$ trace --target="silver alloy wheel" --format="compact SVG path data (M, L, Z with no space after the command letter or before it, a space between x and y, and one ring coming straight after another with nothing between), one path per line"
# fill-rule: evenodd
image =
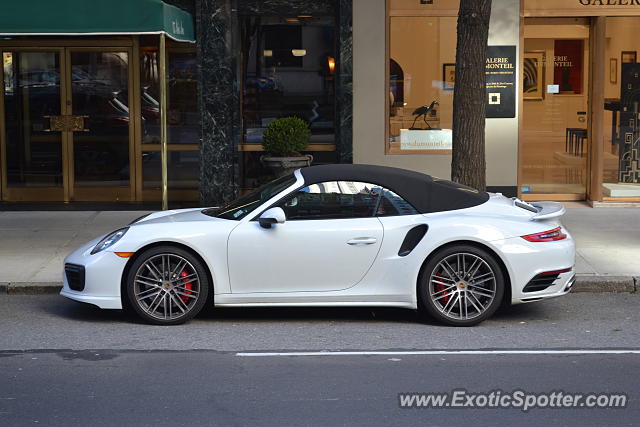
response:
M470 253L454 253L441 260L433 270L429 280L429 297L438 311L448 318L459 320L466 320L473 319L481 315L491 306L496 294L496 279L493 269L480 257Z
M186 315L195 307L200 291L200 281L197 271L188 260L181 256L169 253L162 253L151 257L138 268L134 278L134 294L136 302L143 311L154 318L162 320L176 320Z

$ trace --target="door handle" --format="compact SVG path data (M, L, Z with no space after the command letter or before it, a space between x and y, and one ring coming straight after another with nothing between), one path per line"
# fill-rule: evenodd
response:
M360 238L355 238L348 241L347 242L348 245L355 246L363 246L375 244L377 241L377 239L373 237L358 237Z
M46 115L42 117L50 120L50 124L49 129L43 130L46 132L66 132L64 131L74 132L79 131L88 132L89 129L84 128L85 124L84 122L86 118L90 117L86 115Z

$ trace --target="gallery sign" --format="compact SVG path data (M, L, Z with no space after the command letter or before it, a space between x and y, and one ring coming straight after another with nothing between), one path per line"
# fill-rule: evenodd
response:
M516 46L488 46L487 51L487 55L485 67L486 83L486 118L514 118L516 114L516 72L517 68L516 55Z
M402 150L452 150L452 129L436 129L422 130L400 129L400 146Z
M581 5L586 6L623 6L640 5L640 0L577 0Z
M640 0L524 0L524 16L605 16L614 12L619 16L630 15L636 15L640 10Z

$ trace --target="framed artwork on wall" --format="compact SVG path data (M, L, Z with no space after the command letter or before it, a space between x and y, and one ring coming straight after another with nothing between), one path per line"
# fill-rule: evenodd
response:
M523 98L529 100L540 100L544 99L544 69L545 55L544 51L532 51L524 53L523 70Z
M610 58L610 83L615 84L617 83L618 65L618 63L617 58Z
M454 90L455 82L455 63L443 63L443 90Z
M621 62L624 63L635 63L637 62L637 58L636 51L622 51L621 56Z

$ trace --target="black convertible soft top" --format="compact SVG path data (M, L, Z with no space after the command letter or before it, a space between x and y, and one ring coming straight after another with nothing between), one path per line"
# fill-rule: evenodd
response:
M488 193L479 191L453 182L432 177L428 175L413 171L385 166L353 164L333 164L307 167L300 170L307 185L330 181L351 181L364 182L379 185L393 191L412 205L421 213L429 213L467 208L479 205L490 199Z

